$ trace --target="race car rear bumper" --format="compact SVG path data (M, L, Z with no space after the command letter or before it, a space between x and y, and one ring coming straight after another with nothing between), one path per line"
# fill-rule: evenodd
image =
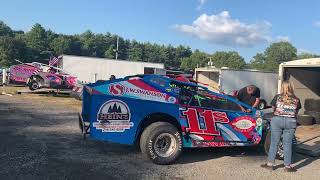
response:
M80 112L78 115L78 122L79 126L83 139L85 139L87 134L90 134L90 124L87 123L83 121L83 118Z

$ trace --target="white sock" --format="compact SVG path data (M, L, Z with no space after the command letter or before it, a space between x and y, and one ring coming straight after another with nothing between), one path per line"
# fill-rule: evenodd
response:
M272 163L268 162L267 165L268 166L274 166Z

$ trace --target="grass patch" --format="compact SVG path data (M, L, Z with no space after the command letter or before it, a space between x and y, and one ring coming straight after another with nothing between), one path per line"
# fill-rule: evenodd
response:
M12 95L17 94L17 91L20 90L27 88L23 86L4 86L6 87L1 86L0 89L1 92L4 92L10 94L14 94Z
M3 88L4 87L0 86L0 93L4 91L5 93L15 95L13 96L18 97L22 99L31 100L35 103L44 104L42 103L50 104L53 106L60 106L73 109L80 112L82 107L82 101L77 100L71 97L67 94L59 94L50 92L45 94L35 94L29 93L18 94L17 91L22 90L28 88L24 86L5 86L4 90Z

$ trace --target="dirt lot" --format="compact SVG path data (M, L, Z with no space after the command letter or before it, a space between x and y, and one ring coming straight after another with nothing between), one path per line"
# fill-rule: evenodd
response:
M33 95L16 95L12 96L0 95L0 165L0 179L123 179L309 179L320 179L320 159L299 155L295 164L298 169L297 173L290 174L283 172L282 161L277 162L279 168L272 172L260 168L266 157L262 152L254 148L230 148L185 150L181 158L176 164L168 166L155 165L144 159L137 148L93 140L89 138L84 142L79 133L76 114L80 108L80 102L70 98Z

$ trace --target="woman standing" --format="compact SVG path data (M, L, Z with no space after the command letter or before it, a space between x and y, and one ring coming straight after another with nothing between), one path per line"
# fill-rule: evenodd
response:
M293 85L288 81L283 81L281 88L281 94L276 95L272 101L271 104L273 108L275 116L271 120L271 142L269 151L268 156L268 163L261 165L261 167L272 170L274 170L275 159L279 143L282 133L283 135L284 159L285 171L290 172L294 172L297 170L292 167L292 143L294 136L295 131L297 126L296 119L297 114L301 106L300 100L295 96L294 91Z

